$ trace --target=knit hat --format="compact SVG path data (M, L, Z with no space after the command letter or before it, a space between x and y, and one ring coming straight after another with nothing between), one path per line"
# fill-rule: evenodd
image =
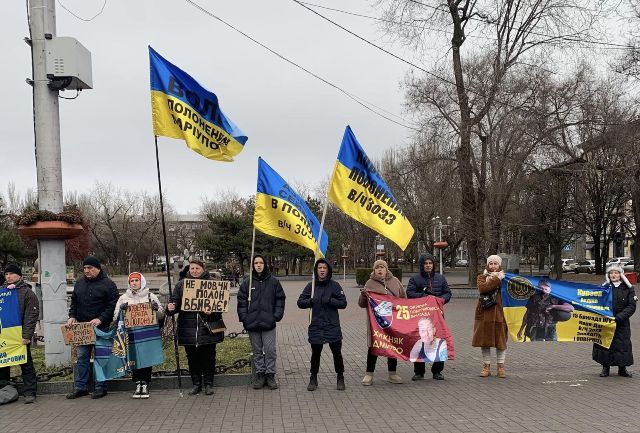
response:
M83 262L83 266L90 266L94 267L98 269L101 269L101 265L99 260L96 257L92 256L87 256Z
M631 283L629 281L625 275L624 271L621 265L619 264L613 264L608 267L607 266L606 275L606 282L607 284L611 282L609 276L610 272L615 271L619 272L621 281L625 283L628 287L632 287Z
M379 266L382 266L388 270L389 268L387 262L381 259L374 261L373 269L374 269Z
M140 280L142 280L142 274L138 272L131 272L128 277L128 281L131 281L132 278L136 278Z
M204 269L206 269L205 264L203 261L197 259L193 259L188 263L192 264L196 264L203 268Z
M491 255L487 257L487 265L489 265L489 263L494 262L501 266L502 262L502 258L500 256L496 255Z
M146 280L144 276L144 275L139 272L133 272L129 274L128 279L128 287L131 291L133 293L137 293L145 289L146 287ZM130 282L132 278L138 278L140 281L140 288L135 290L131 287Z
M4 273L12 273L22 276L22 272L20 267L18 264L12 263L8 265L7 265L4 271Z

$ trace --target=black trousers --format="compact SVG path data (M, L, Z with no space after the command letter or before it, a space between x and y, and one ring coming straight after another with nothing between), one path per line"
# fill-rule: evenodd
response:
M329 344L330 349L333 355L334 367L336 374L344 374L344 365L343 358L341 352L342 341L337 341ZM323 344L311 344L312 353L311 360L311 366L310 371L311 375L317 375L319 371L320 362Z
M212 345L192 346L185 346L189 369L193 384L201 386L203 376L205 385L213 385L216 362L216 344L210 344Z
M140 381L149 383L151 381L152 367L145 367L147 368L135 369L132 372L132 378L134 382L136 382Z
M23 382L23 396L36 396L37 384L36 371L34 366L29 344L26 345L27 357L27 362L23 364L20 364ZM0 383L3 387L9 383L10 375L10 367L2 367L0 370Z
M434 362L432 365L431 370L432 374L440 373L443 371L444 367L444 361L439 361L441 362ZM414 362L414 372L415 374L424 375L425 373L425 363L421 362Z
M366 372L374 372L375 370L376 362L378 357L372 354L371 348L369 348L367 354L367 363ZM397 369L397 359L393 358L387 358L387 364L389 372L395 372Z

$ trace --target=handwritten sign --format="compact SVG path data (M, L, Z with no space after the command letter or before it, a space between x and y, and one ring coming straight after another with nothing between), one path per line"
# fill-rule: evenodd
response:
M187 312L228 312L229 302L229 281L199 280L201 279L184 279L182 302L181 310Z
M96 336L93 327L89 322L84 322L80 323L76 323L68 327L64 324L61 328L64 341L66 345L77 346L95 344Z
M154 312L151 305L147 302L136 304L129 304L125 314L125 327L129 328L133 327L155 325L156 321Z

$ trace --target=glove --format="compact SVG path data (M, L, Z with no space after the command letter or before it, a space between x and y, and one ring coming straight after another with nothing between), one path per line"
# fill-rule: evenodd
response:
M156 301L152 301L152 305L151 303L152 309L154 311L158 311L159 309L159 305Z
M128 307L128 303L127 302L120 304L120 309L126 311Z

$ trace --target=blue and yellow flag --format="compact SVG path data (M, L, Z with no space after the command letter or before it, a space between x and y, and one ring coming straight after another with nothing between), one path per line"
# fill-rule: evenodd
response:
M256 201L254 216L254 227L266 234L293 242L316 252L318 250L317 241L320 231L320 223L303 199L260 157L259 162ZM328 237L325 231L323 230L319 253L325 256L328 244Z
M329 187L329 199L339 208L351 217L396 243L404 251L414 234L414 229L403 213L396 199L363 150L349 126L347 126L344 135Z
M155 135L185 140L187 147L209 159L229 162L243 150L247 137L221 110L217 96L204 88L189 75L165 59L149 46L153 128Z
M95 327L96 338L94 362L94 370L96 381L103 381L127 375L131 371L130 366L128 348L128 336L124 323L124 312L120 309L116 326L107 331L103 331Z
M2 288L0 291L0 367L5 367L27 363L27 358L26 344L25 346L22 341L22 331L21 314L17 290Z

